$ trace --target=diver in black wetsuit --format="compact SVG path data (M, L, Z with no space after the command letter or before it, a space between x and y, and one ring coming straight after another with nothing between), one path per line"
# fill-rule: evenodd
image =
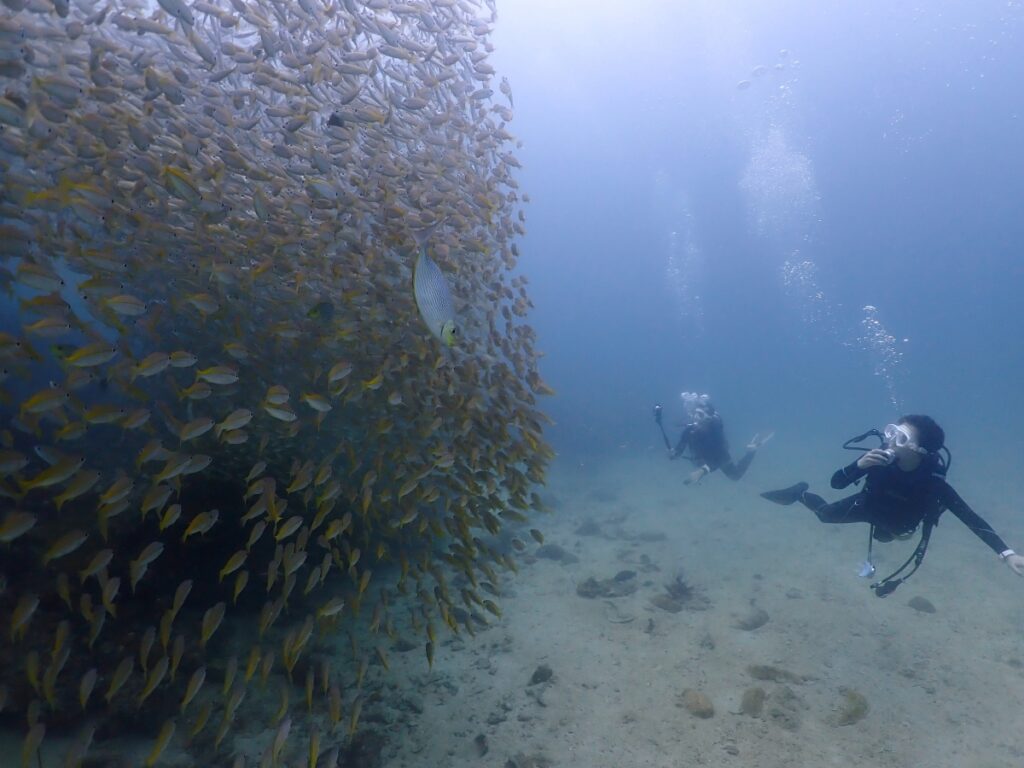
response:
M946 464L940 454L945 442L944 430L931 418L924 415L905 415L895 424L889 424L881 435L876 431L869 433L883 437L883 447L869 450L854 462L836 471L831 480L832 488L843 489L865 477L864 487L859 492L832 503L809 491L807 483L802 482L788 488L762 493L763 497L777 504L788 505L798 501L815 513L820 521L827 523L869 523L872 527L872 539L883 542L908 537L923 523L921 543L912 558L919 566L930 534L942 512L948 509L997 554L1018 575L1024 576L1024 558L1011 550L986 521L973 511L945 479ZM894 579L898 572L873 586L880 597L889 594L903 579ZM874 573L868 560L866 576Z
M758 448L771 438L771 434L762 439L756 434L747 446L743 457L735 464L731 458L722 420L712 404L708 395L684 392L682 397L688 420L674 448L670 448L665 436L666 446L669 450L669 459L682 457L689 460L698 467L684 480L684 485L698 482L705 476L719 468L731 480L738 480L745 474ZM655 420L661 428L661 406L655 406ZM685 453L689 448L689 456Z

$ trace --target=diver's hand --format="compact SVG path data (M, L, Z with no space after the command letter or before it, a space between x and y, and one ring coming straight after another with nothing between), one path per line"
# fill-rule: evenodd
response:
M774 430L762 438L760 433L755 434L746 447L747 451L752 452L757 450L774 437Z
M1004 562L1019 576L1024 576L1024 556L1014 553L1004 558Z
M889 462L889 456L881 449L872 449L857 460L857 467L861 469L866 469L877 466L886 466Z
M698 483L709 471L706 465L695 470L684 480L684 484L687 485Z

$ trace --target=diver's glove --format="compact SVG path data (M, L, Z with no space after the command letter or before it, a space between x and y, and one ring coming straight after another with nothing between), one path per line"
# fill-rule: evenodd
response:
M1024 576L1024 557L1016 553L1011 549L1008 549L998 555L1018 576Z

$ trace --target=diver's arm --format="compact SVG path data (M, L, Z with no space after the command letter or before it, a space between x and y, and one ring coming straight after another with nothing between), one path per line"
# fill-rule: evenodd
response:
M831 486L835 489L843 489L865 476L872 468L887 466L891 461L891 456L881 449L871 449L865 453L853 463L836 471L831 480Z
M838 490L846 488L850 485L863 477L867 474L867 469L861 468L858 464L859 459L846 466L841 468L834 473L831 479L831 487Z
M676 444L669 457L673 459L682 455L689 443L692 432L692 426L688 425L683 430Z
M1005 560L1007 556L1007 551L1011 555L1015 554L985 520L975 512L971 508L947 482L941 480L940 491L940 502L965 524L974 534Z

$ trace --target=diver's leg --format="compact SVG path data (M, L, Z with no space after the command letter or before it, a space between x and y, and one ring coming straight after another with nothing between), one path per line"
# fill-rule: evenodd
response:
M828 503L819 495L809 492L807 484L802 482L788 488L761 493L762 497L781 505L789 505L798 501L816 514L820 522L837 524L866 522L877 525L878 521L864 502L863 493L857 493L833 503Z
M854 494L833 503L827 503L823 498L812 493L803 493L800 499L801 503L816 514L820 522L837 524L866 522L873 523L861 493Z
M745 473L749 467L754 457L756 451L747 450L738 463L735 463L730 460L721 466L722 472L732 480L739 480Z

